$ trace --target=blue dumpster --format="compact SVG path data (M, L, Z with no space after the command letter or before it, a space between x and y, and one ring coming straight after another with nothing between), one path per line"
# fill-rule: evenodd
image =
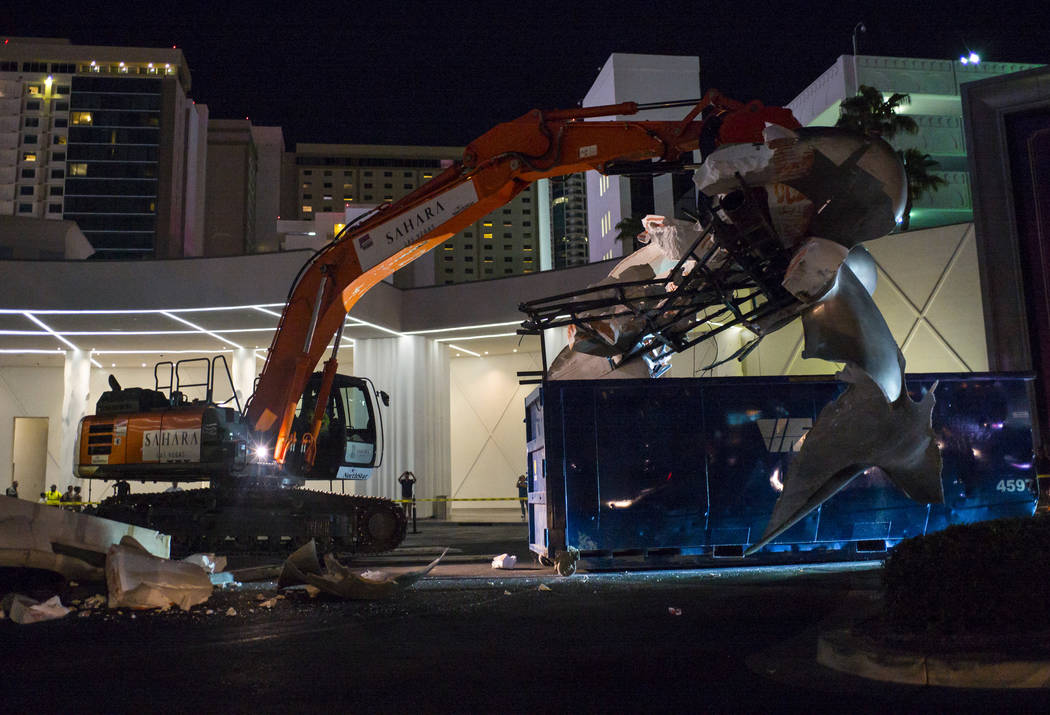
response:
M945 504L924 505L909 500L879 469L870 469L758 553L741 561L742 552L762 534L780 490L782 476L820 410L846 388L832 377L780 377L583 381L547 381L525 399L528 451L530 549L544 562L570 547L580 550L581 566L591 569L665 565L711 565L731 558L734 563L783 563L873 558L905 538L940 530L951 524L1034 514L1039 494L1032 454L1031 374L909 374L906 385L914 400L937 384L933 425L942 452Z

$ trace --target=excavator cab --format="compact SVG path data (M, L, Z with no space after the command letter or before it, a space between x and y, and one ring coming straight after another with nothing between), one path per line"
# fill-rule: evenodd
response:
M314 413L321 382L322 372L312 375L298 404L292 428L294 435L285 460L285 471L305 479L367 479L382 460L383 442L382 418L378 408L377 399L388 405L390 400L385 392L377 392L369 379L336 374L322 419L316 441L310 440L310 423Z

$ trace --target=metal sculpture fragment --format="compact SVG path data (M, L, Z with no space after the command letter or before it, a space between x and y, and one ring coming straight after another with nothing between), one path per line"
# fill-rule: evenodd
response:
M433 570L447 552L447 548L429 564L421 569L395 575L369 570L354 571L339 562L332 553L326 553L324 557L325 568L321 569L315 542L311 540L287 558L278 581L279 588L305 584L329 595L348 600L377 600L389 597L415 583Z
M846 364L839 377L850 384L844 394L823 409L792 463L765 533L746 553L755 553L867 469L882 469L909 497L922 502L943 502L940 455L932 431L933 390L915 403L905 389L904 359L874 301L876 266L861 243L890 233L905 206L906 178L896 154L883 140L833 128L805 128L783 125L766 123L752 142L726 143L709 153L693 174L699 193L698 220L692 222L649 215L643 222L645 246L620 262L605 280L586 289L523 304L525 333L567 326L569 343L550 364L547 379L582 379L659 376L668 369L670 356L737 325L754 337L728 359L743 358L766 335L801 317L805 343L803 355Z

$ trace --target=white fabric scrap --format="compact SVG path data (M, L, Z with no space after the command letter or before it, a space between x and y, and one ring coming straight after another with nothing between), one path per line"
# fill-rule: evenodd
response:
M213 587L208 574L197 565L180 561L171 561L150 555L135 544L133 539L124 538L120 544L111 546L107 554L105 571L109 594L109 607L140 609L163 608L173 605L185 610L204 602L211 596Z
M727 144L711 153L694 173L694 183L700 191L710 196L729 192L739 187L738 172L750 186L768 183L767 179L771 177L773 151L763 143L756 144Z
M645 229L645 234L651 245L657 246L664 258L677 262L688 250L696 240L702 231L702 227L698 223L656 215L647 215L642 222Z
M517 558L515 555L511 555L504 553L492 559L492 569L512 569L516 566Z

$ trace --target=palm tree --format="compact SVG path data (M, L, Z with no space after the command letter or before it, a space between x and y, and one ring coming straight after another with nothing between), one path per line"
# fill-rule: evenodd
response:
M918 133L918 124L909 116L896 114L898 107L910 99L908 94L895 93L886 99L881 91L871 86L861 85L856 96L843 100L840 105L840 116L835 126L851 129L867 136L879 136L888 140L901 132L913 134ZM910 225L910 212L915 201L927 193L934 192L947 183L945 179L930 173L931 169L939 164L929 156L914 147L896 151L904 167L908 185L906 204L899 230L906 231Z
M613 227L618 231L617 240L622 242L624 247L623 252L624 256L628 255L634 251L639 247L637 236L643 233L644 229L642 221L643 216L629 216L622 219Z
M931 158L929 154L925 154L918 149L910 148L905 150L898 150L897 153L905 169L908 187L906 203L900 227L902 231L907 231L910 224L910 213L914 202L926 193L935 192L942 186L947 185L947 181L941 177L930 173L931 169L940 164Z
M857 95L843 100L840 104L840 116L835 126L851 129L865 135L877 135L889 140L900 132L915 134L918 130L918 126L912 118L905 115L896 114L898 107L911 99L908 94L894 93L887 100L881 91L871 86L860 85Z

